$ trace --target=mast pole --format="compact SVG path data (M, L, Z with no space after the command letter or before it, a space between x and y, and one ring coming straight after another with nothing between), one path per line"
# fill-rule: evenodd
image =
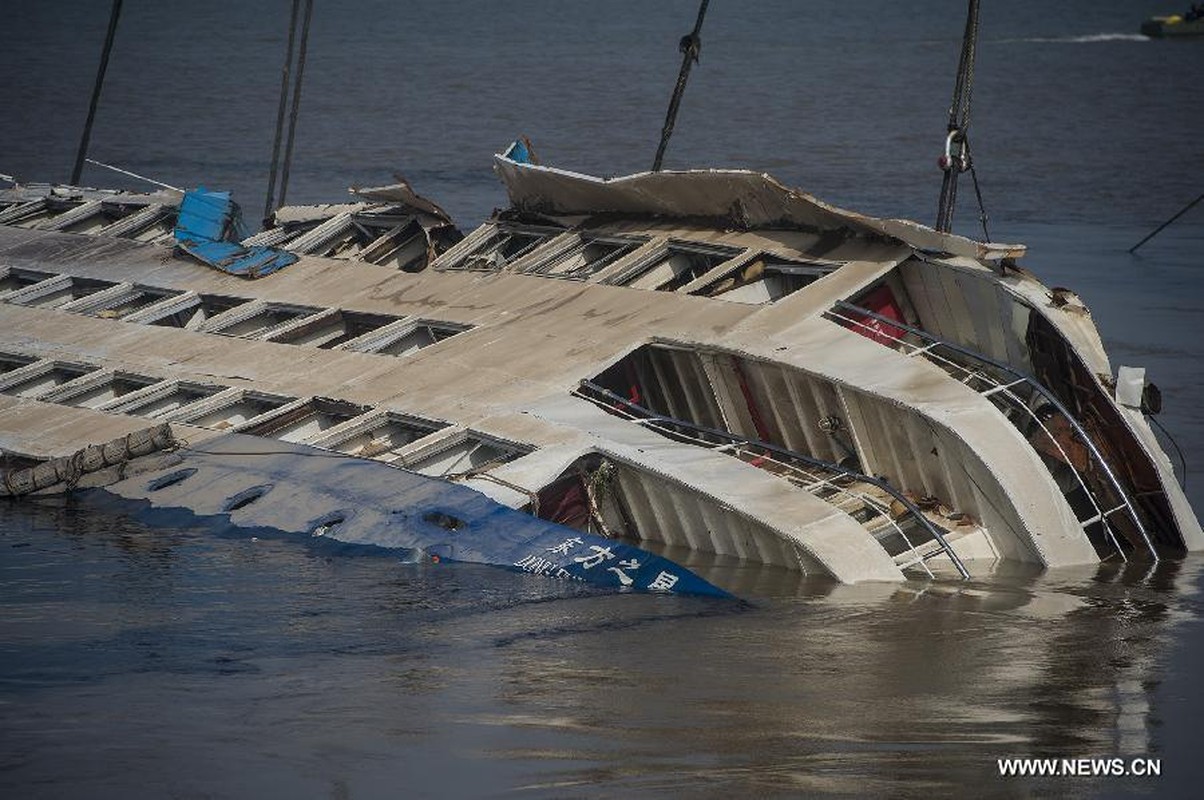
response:
M971 165L967 133L970 122L970 111L979 17L979 0L969 0L969 4L961 54L950 109L944 153L938 162L944 172L935 229L944 232L951 232L957 194L957 180L960 173L971 169Z
M108 28L86 120L73 169L70 184L75 185L79 184L87 154L91 133L95 117L121 10L123 0L113 0Z
M693 31L680 39L679 48L684 55L678 78L670 103L662 130L660 142L653 162L652 171L660 172L666 149L674 128L676 117L692 64L698 62L701 48L700 32L710 0L701 0L699 11Z

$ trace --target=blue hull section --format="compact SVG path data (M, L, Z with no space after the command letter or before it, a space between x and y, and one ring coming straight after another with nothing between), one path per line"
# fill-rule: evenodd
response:
M581 581L609 589L730 597L726 593L675 562L615 540L567 528L506 507L471 489L376 462L274 440L231 434L176 453L169 467L131 477L108 486L103 491L153 511L186 511L210 527L254 533L274 532L396 551L409 559L487 564L562 579Z

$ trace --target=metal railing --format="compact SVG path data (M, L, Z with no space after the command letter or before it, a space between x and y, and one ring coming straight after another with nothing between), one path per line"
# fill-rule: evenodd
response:
M1095 513L1079 521L1084 529L1098 522L1120 558L1128 561L1108 519L1124 510L1142 538L1154 561L1158 561L1157 553L1135 507L1093 440L1059 399L1038 380L1007 364L905 323L844 301L837 301L832 310L825 313L828 318L855 328L862 328L906 348L908 357L919 355L936 364L968 385L973 379L987 384L988 388L974 390L1004 410L1003 405L1018 411L1038 426L1048 440L1054 444ZM1066 420L1115 494L1118 504L1105 511L1100 502L1060 443L1030 405L1031 400L1020 397L1014 390L1022 386L1036 394ZM916 337L924 344L918 344L866 323L868 318ZM971 361L978 368L972 368L938 352L942 348ZM1004 416L1023 434L1025 429L1005 411Z
M817 489L828 488L862 502L889 523L914 557L900 566L902 570L918 564L933 578L927 560L943 552L965 580L970 574L938 526L932 523L920 508L901 491L883 480L819 459L762 441L743 437L733 433L658 414L591 381L583 380L573 393L608 412L625 418L677 441L698 445L740 457L751 454L754 460L769 461L792 471L806 481L792 481L814 494ZM837 482L841 479L867 484L885 493L902 505L909 515L930 538L914 543L894 517L889 505L864 493L853 491ZM919 549L930 542L936 542L937 548L926 554ZM882 537L871 533L881 546Z

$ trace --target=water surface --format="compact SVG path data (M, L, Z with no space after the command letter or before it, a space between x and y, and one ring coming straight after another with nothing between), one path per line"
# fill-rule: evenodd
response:
M748 605L669 597L600 595L545 579L468 566L405 565L388 558L343 558L288 542L217 538L186 529L150 530L131 520L56 502L0 506L0 795L15 797L716 797L1189 794L1204 774L1195 746L1204 702L1194 683L1204 651L1200 561L981 576L967 584L844 587L764 578ZM971 132L993 239L1029 243L1027 265L1051 285L1071 286L1087 300L1115 362L1146 367L1165 395L1164 423L1185 454L1189 498L1204 509L1203 205L1131 257L1125 250L1204 189L1204 42L1151 42L1134 35L1143 17L1168 10L1162 3L1016 0L985 5ZM695 3L317 2L313 25L289 200L338 201L348 185L386 183L397 170L470 229L506 199L488 164L514 135L529 134L546 163L609 176L649 167ZM767 171L828 201L867 212L932 221L940 179L937 169L965 6L960 1L715 3L668 156L668 167L734 166ZM175 185L231 188L255 220L263 202L288 4L127 0L93 141L92 156ZM0 8L0 171L36 181L68 178L107 19L106 3L13 1ZM1162 778L1000 779L997 757L1161 757ZM981 231L968 184L956 226L971 236ZM85 183L137 187L137 183L88 167Z

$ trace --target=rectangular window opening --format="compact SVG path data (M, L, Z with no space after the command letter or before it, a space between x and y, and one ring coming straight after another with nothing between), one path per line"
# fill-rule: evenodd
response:
M324 349L330 349L398 321L401 317L340 310L335 313L317 318L311 322L295 327L272 341L301 345L309 345Z
M452 437L446 446L437 448L406 461L405 468L430 476L441 477L488 469L506 463L526 454L529 450L518 445L470 432L465 437Z
M775 301L811 284L820 278L838 269L842 265L837 262L811 262L790 260L767 254L762 254L728 271L723 276L690 293L699 296L720 297L724 300L757 304Z
M172 416L174 421L214 430L228 430L243 424L295 401L296 398L245 390L221 403L216 397L212 403L197 403L195 410Z
M406 271L416 271L425 266L428 254L428 243L426 234L421 225L409 216L371 214L357 216L356 220L366 237L356 256L359 260L379 265L390 265Z
M130 393L141 390L160 382L159 378L124 372L116 372L102 380L86 382L76 390L66 390L65 394L57 392L46 399L62 405L87 408L97 408Z
M584 280L606 268L638 249L645 242L622 239L600 237L583 240L566 251L524 270L524 274L535 274L573 280Z
M445 269L453 269L483 271L497 271L509 263L523 257L551 239L561 231L539 228L522 228L506 225L498 225L480 246L456 261L443 267Z
M721 264L734 258L742 253L742 249L671 241L649 256L605 281L607 284L662 291L673 291L695 280Z
M439 430L446 428L447 424L391 412L375 415L342 436L323 445L337 451L358 457L391 460L402 448Z
M165 314L147 322L153 325L181 328L193 330L209 319L250 302L243 298L204 294L195 298L178 308L169 310Z
M242 431L244 433L298 443L306 440L366 412L368 407L348 402L326 398L314 398L304 403L275 415Z
M102 318L120 319L135 313L171 297L183 294L183 292L152 287L136 286L132 291L113 301L105 304L101 308L94 309L91 313Z
M12 267L0 267L0 295L27 288L41 282L56 276L55 274Z
M7 297L8 302L34 307L47 308L57 308L79 299L116 286L114 282L96 279L62 275L49 277Z
M74 380L98 369L91 365L53 362L44 369L36 369L36 373L22 378L0 390L0 393L21 397L36 397L68 382Z
M116 412L157 419L173 413L189 405L203 400L216 394L228 387L180 381L174 381L161 389L150 391L135 397L128 403L121 403L109 409Z
M273 330L300 319L317 313L322 310L316 307L296 306L284 304L270 303L256 313L244 318L236 319L212 329L208 332L243 338L262 338Z
M0 375L29 365L39 360L35 357L18 354L0 352Z
M420 321L411 328L404 330L381 346L373 351L380 354L399 356L405 356L424 348L437 343L469 329L468 326L461 326L450 323Z

